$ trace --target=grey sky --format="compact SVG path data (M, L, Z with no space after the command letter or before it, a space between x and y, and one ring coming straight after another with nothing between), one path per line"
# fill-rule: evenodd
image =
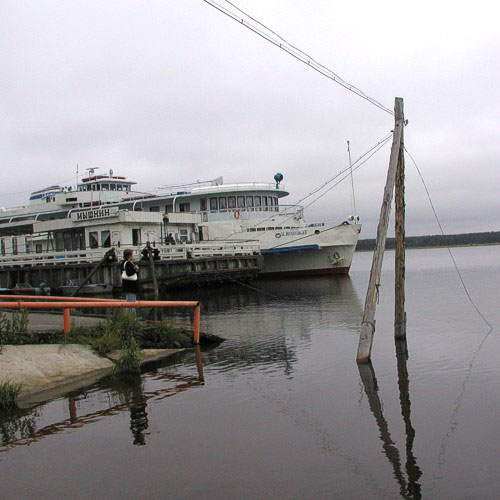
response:
M171 1L0 1L1 82L1 207L24 203L29 191L74 179L77 162L82 170L95 165L129 177L145 189L224 176L226 181L271 181L275 172L283 172L291 204L348 164L346 141L350 139L353 158L364 152L393 128L393 118L321 76L199 0ZM355 85L392 109L395 95L404 97L407 118L406 145L421 167L446 232L498 230L500 215L499 189L500 35L497 7L492 1L461 2L333 1L235 0L236 4ZM366 237L374 236L389 157L389 145L355 173L356 201ZM407 234L426 234L438 232L421 183L408 159L407 164ZM351 211L349 182L343 183L311 207L306 214L308 220L344 220Z

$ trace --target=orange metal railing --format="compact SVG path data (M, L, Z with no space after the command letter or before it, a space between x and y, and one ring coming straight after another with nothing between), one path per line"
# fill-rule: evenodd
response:
M112 299L79 298L73 297L58 297L24 296L0 295L0 299L12 299L12 301L6 302L0 302L0 307L11 309L62 309L63 313L64 335L69 335L71 328L71 321L70 312L75 309L102 308L159 308L186 307L194 309L193 340L194 344L199 344L200 336L201 309L199 301L145 301L127 302L122 300Z

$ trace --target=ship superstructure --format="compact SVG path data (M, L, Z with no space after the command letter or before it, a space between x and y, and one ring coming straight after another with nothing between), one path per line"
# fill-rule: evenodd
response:
M284 275L291 274L331 274L348 272L360 229L357 217L352 216L340 224L306 223L302 207L282 204L280 200L289 194L281 182L282 174L276 174L274 183L247 182L225 184L221 178L206 182L179 186L166 186L154 194L135 190L136 183L112 172L100 176L92 169L74 188L55 185L32 193L26 206L0 211L0 267L17 262L21 265L53 257L59 260L72 259L79 254L82 258L98 260L107 249L130 247L139 251L148 241L158 248L163 258L171 258L189 245L222 247L238 245L260 251L264 257L263 273Z

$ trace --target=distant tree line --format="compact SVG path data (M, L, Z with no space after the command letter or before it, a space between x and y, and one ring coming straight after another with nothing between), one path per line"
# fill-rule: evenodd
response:
M462 246L490 244L500 244L500 230L493 232L469 233L460 234L444 235L406 236L406 248L438 247L457 246ZM364 239L358 241L356 251L371 250L375 249L375 239ZM386 249L395 249L395 238L387 238L386 243Z

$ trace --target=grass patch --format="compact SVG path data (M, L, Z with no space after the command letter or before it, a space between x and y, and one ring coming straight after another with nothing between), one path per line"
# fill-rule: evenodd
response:
M104 356L115 350L121 350L132 349L134 344L131 339L134 339L139 349L158 348L179 348L192 346L192 333L164 322L146 323L135 315L122 310L116 310L113 315L95 327L72 327L68 342L85 344L91 346L99 355Z
M21 391L21 385L10 381L6 381L4 382L0 382L0 410L9 410L17 408L17 398Z
M114 372L122 375L131 376L136 375L140 373L141 355L139 344L133 336L130 336L127 340L121 355L119 359L115 363Z
M76 343L90 346L99 356L106 356L114 351L121 351L121 356L115 363L115 372L129 375L140 373L141 349L183 348L192 346L192 333L186 330L164 322L148 323L126 310L118 309L109 317L94 327L77 327L73 323L70 334L67 338L62 332L28 332L28 314L26 310L14 311L10 318L0 312L0 352L3 344L19 345L24 344L53 344Z
M0 352L4 344L24 344L31 343L31 336L28 330L29 317L28 312L25 308L20 310L14 310L9 318L5 313L0 313Z

